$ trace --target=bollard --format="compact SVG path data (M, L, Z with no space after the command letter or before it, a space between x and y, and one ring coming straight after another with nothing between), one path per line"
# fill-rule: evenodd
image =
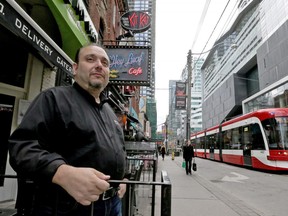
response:
M174 151L172 151L172 156L171 154L172 158L171 156L172 160L174 160Z

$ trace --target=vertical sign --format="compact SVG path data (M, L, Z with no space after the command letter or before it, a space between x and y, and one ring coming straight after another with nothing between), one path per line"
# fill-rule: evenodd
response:
M186 83L184 82L176 82L175 97L175 109L178 110L185 110L186 108Z

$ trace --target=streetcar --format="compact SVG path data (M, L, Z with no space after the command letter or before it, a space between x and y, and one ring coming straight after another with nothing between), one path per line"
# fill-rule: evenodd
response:
M256 169L270 171L288 171L288 108L271 108L267 109L263 109L251 112L227 121L215 126L193 134L191 134L191 141L195 146L195 153L197 157L210 159L240 166L250 167Z

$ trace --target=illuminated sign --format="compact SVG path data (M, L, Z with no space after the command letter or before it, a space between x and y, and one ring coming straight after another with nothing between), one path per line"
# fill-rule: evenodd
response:
M150 85L151 63L151 47L135 46L106 46L106 50L110 59L110 83L116 84L127 85L137 85L146 86Z
M122 28L128 31L130 30L131 31L134 33L139 33L144 32L150 28L151 20L150 16L146 13L141 11L131 11L127 12L121 16L121 24Z

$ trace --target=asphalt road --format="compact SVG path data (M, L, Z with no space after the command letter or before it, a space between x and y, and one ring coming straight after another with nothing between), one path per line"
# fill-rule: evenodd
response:
M260 212L262 216L288 216L288 174L276 174L258 171L226 164L209 160L197 158L198 169L197 174L200 177L208 181L212 184L212 187L218 188L227 194L232 195Z

